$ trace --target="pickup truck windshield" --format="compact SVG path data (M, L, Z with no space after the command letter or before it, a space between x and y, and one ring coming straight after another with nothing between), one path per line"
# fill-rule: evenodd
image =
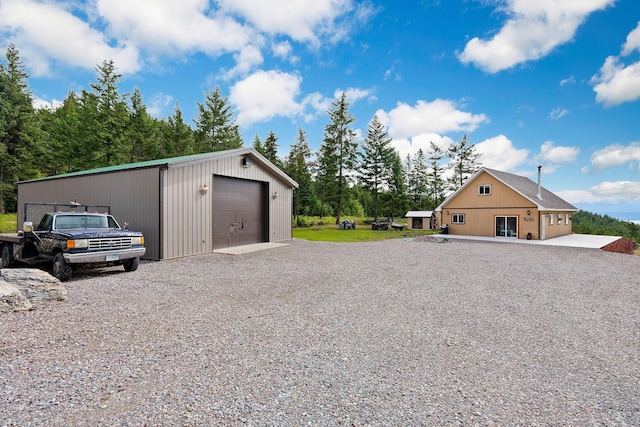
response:
M84 229L91 228L89 229L104 228L119 228L116 222L110 216L94 215L58 215L55 219L55 229L61 230L62 229Z

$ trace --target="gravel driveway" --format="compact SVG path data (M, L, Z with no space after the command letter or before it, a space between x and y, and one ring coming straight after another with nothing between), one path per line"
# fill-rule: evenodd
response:
M343 426L484 425L519 426L640 426L640 257L586 249L465 241L442 243L395 240L369 243L319 243L296 240L284 247L238 256L218 254L142 264L136 273L121 273L121 268L80 274L66 284L69 294L67 302L52 302L29 313L14 313L0 317L0 426L210 426L214 425Z

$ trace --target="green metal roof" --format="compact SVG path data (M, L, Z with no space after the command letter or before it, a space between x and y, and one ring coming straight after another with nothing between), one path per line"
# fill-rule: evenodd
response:
M134 163L124 164L80 171L56 175L24 181L20 181L19 183L24 183L48 180L54 179L86 175L119 171L133 169L161 166L173 163L194 160L201 158L215 157L215 154L225 153L223 152L209 152L183 156L170 158L166 158Z

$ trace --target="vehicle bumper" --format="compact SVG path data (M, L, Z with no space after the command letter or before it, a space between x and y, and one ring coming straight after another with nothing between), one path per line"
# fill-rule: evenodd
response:
M78 253L64 253L64 258L66 262L71 264L94 263L114 262L139 257L144 255L146 251L146 248L143 247L139 248L133 248L113 250Z

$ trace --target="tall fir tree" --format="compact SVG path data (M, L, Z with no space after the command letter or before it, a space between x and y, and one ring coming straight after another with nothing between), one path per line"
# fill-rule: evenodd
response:
M278 138L273 131L270 131L265 140L264 145L264 156L273 164L282 170L283 166L282 160L278 156L278 143L277 145Z
M319 163L326 169L321 172L325 174L324 178L335 185L336 193L332 195L336 205L336 224L340 223L342 210L347 196L349 175L355 170L357 163L357 154L358 144L355 140L355 133L350 126L356 119L349 111L349 105L346 100L346 94L343 92L340 98L334 101L328 113L331 123L325 126L324 137L320 152L321 158ZM335 172L333 177L328 175Z
M86 113L89 117L93 116L93 121L84 121L88 127L85 133L86 141L91 148L92 146L95 164L91 167L99 167L116 165L128 162L129 158L129 144L127 140L127 132L129 121L129 113L127 104L128 94L119 94L118 84L123 75L117 73L113 60L104 62L96 68L98 74L97 83L90 83L91 92L87 94Z
M258 134L256 133L254 137L253 144L253 148L259 153L264 156L265 156L265 150L263 145Z
M378 221L379 209L379 195L389 187L389 182L392 178L392 163L395 159L395 152L391 144L392 139L388 135L376 114L369 123L366 136L362 146L363 152L360 167L360 176L363 187L371 193L373 200L373 210L375 221Z
M127 140L129 144L129 157L128 162L131 163L156 159L159 155L159 143L160 130L154 119L150 116L144 103L139 89L135 88L131 98L131 106L130 117L127 135Z
M479 162L480 154L476 152L474 144L470 144L465 133L460 141L451 145L448 149L447 156L450 160L449 166L452 170L452 175L449 181L451 191L455 191L465 183L467 179L480 170L480 164Z
M427 160L423 150L420 148L414 155L411 160L412 165L410 177L410 181L408 182L409 190L413 197L414 203L418 209L425 209L424 203L428 196L428 175Z
M195 150L194 143L194 133L191 127L184 121L182 113L178 103L176 102L173 113L168 118L166 122L162 127L162 139L159 156L163 158L175 157L193 154Z
M6 50L6 61L0 64L0 213L16 211L17 203L17 194L13 184L14 182L38 176L38 172L34 167L34 158L39 149L37 145L37 125L32 104L32 98L27 81L29 77L21 60L17 48L11 43Z
M197 110L195 122L196 128L196 142L198 152L207 152L228 150L242 147L243 143L238 126L235 122L235 119L227 98L223 96L219 87L217 87L213 90L205 94L205 99L203 104L197 103Z
M312 153L306 138L306 132L302 129L298 127L298 136L295 144L291 146L290 152L286 159L284 168L287 174L298 183L298 188L293 191L293 215L295 219L302 214L308 214L310 210L311 186L312 177L311 172L311 161Z
M428 174L429 180L429 191L433 209L434 208L444 201L446 188L446 182L444 176L444 167L440 164L446 155L445 151L442 148L430 141L430 150L428 154L428 158L429 170Z

